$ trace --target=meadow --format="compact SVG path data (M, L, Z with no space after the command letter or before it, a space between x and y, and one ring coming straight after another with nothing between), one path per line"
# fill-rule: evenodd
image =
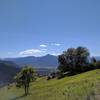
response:
M56 79L46 80L46 77L38 78L37 79L35 82L31 83L30 90L30 94L27 96L24 95L24 89L22 88L16 88L15 84L12 84L10 88L7 86L5 87L0 89L0 100L100 100L100 70L98 69L96 70L95 70L87 72L73 76L66 77L58 80L59 79Z

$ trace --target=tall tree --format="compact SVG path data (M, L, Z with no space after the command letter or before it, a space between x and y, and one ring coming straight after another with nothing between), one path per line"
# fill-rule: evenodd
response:
M76 56L76 63L75 61L76 65L76 71L78 72L82 72L87 70L89 62L89 56L90 54L88 49L84 47L80 47L76 48L76 52L75 50Z
M80 72L85 71L86 70L86 66L87 66L89 62L88 60L89 54L90 56L88 49L84 47L77 47L79 48L74 49L76 48L70 48L66 50L68 51L64 51L63 54L58 57L59 65L58 69L62 72L64 72L69 71L69 72L74 74Z

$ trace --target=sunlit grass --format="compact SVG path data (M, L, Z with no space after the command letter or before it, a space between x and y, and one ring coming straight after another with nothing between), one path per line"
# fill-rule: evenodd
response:
M19 89L14 86L16 85L14 85L9 89L6 87L1 89L0 92L0 100L91 100L91 97L94 100L96 100L96 96L99 96L100 92L100 70L93 70L95 71L90 71L85 73L73 76L62 78L64 79L57 80L59 79L55 79L49 80L47 81L45 77L41 78L38 78L35 83L34 81L31 85L30 90L30 95L26 96L23 96L24 92L24 90L23 88L19 88Z

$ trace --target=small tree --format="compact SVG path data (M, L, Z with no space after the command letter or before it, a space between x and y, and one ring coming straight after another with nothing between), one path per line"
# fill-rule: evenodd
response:
M16 83L17 85L15 86L19 87L24 86L25 91L25 95L27 95L29 93L29 89L30 83L31 82L35 79L34 74L35 76L35 72L34 69L30 66L25 66L15 77Z

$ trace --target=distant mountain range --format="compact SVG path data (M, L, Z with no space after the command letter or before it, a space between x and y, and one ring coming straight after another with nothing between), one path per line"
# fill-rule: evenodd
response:
M21 70L19 69L23 67L26 65L32 65L35 69L36 67L37 72L41 75L46 75L51 72L54 71L55 71L56 67L57 69L58 63L58 58L57 56L49 55L48 53L48 55L40 57L29 56L27 57L11 58L6 58L2 60L0 60L0 86L1 86L9 82L12 82L13 80L13 78L16 74L17 73ZM94 57L96 58L96 60L100 60L100 56Z
M55 56L49 54L41 57L37 57L31 56L26 57L12 58L7 58L3 60L10 61L11 61L15 63L21 67L23 67L25 65L31 65L36 68L56 68L58 65L58 58L59 57Z
M17 67L19 66L14 63L10 61L6 61L0 60L0 87L8 83L8 82L12 82L14 78L14 76L15 76L17 72L19 72L20 69Z
M15 63L19 66L22 67L26 65L31 65L36 68L57 68L58 64L58 57L53 55L47 54L47 55L39 57L31 56L26 57L12 58L6 58L3 60L10 61L11 61ZM100 60L100 56L96 56L94 57L98 60Z

